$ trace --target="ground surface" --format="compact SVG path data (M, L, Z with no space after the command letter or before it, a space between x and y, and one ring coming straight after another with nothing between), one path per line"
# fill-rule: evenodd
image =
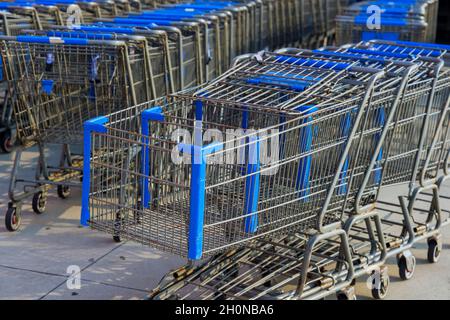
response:
M0 154L0 299L141 299L155 286L166 272L184 263L182 259L159 252L143 246L131 243L114 244L110 236L91 230L79 227L80 197L82 192L73 189L71 198L63 200L56 197L55 192L51 192L46 214L36 216L31 209L29 200L23 209L23 220L21 230L13 234L6 230L3 223L8 201L8 184L13 155ZM400 281L394 259L390 260L389 269L391 284L387 299L450 299L450 227L443 229L444 251L439 263L431 265L426 260L426 243L418 243L413 250L417 258L417 266L413 280L408 281ZM70 266L78 266L81 270L81 289L69 289L66 283L69 275L66 270ZM24 154L25 166L21 174L32 174L31 165L37 153L33 151ZM370 293L365 284L365 279L361 279L356 286L358 299L370 298ZM450 186L442 191L450 196ZM445 203L446 208L450 210L450 203Z

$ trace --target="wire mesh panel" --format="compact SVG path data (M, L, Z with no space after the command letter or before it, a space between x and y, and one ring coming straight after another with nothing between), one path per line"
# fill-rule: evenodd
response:
M172 281L164 286L154 289L151 294L151 299L198 300L229 300L288 299L312 298L316 292L320 292L320 287L329 289L334 285L338 286L344 282L347 275L352 275L348 267L340 268L339 265L346 265L345 255L339 255L344 246L338 234L319 241L313 249L309 245L309 236L298 234L266 240L261 239L246 244L243 248L220 255L214 257L188 274L180 274L179 281Z
M247 85L270 93L264 101L262 92L260 98L264 105L252 104L247 101L235 101L225 96L216 99L211 86L202 89L201 97L180 96L171 103L163 105L162 122L151 123L149 130L161 130L160 127L191 131L191 136L202 135L210 130L245 130L252 129L263 130L262 138L255 138L248 133L242 137L231 133L220 148L203 146L204 166L199 168L194 164L184 169L186 185L190 185L190 192L171 194L169 198L177 201L169 203L177 213L189 211L189 233L184 226L177 229L184 237L171 235L170 239L182 239L178 253L188 249L190 258L196 258L263 235L283 233L293 229L303 230L308 228L339 221L338 212L342 210L350 189L354 193L358 187L347 188L346 175L350 177L357 164L366 169L368 164L345 160L342 155L348 153L347 145L357 144L358 140L354 132L365 132L367 149L373 148L373 129L359 124L363 109L374 118L379 105L372 110L367 106L366 91L367 81L373 77L374 70L359 69L352 72L342 72L352 65L328 62L316 71L343 79L343 75L361 78L359 95L353 95L359 89L353 82L351 86L344 81L336 80L335 89L341 92L342 102L336 105L335 99L327 105L325 97L317 99L315 106L298 104L296 110L288 112L276 105L270 108L269 100L280 103L278 98L290 90L293 97L299 97L307 85L295 87L286 80L281 80L269 72L265 72L266 80L254 72ZM243 152L237 142L244 141L244 149L268 149L263 144L270 140L278 141L278 159L272 163L250 164L250 155ZM313 72L310 65L302 68L301 64L316 63L321 61L299 59L299 64L279 63L285 75L291 73L291 77L299 79ZM195 223L199 225L202 241L197 245L190 240L189 244L184 242L192 234ZM322 216L319 211L330 191L333 195L333 207ZM191 177L200 174L205 174L204 191L199 192L191 185L198 182ZM241 162L220 164L220 160L236 153ZM188 142L183 142L184 147L180 152L194 157L196 148L189 152ZM144 196L152 191L146 191L147 181L142 188L143 207L150 204ZM109 233L119 233L127 238L128 228L117 230L110 228ZM195 210L205 211L201 222L192 221L193 216L199 216ZM114 209L106 216L110 226L114 226ZM98 219L91 214L92 224L95 228L103 216ZM159 248L174 252L172 246L162 244ZM156 206L166 202L156 196ZM139 242L148 243L150 238L144 236ZM336 172L342 172L339 181L335 181ZM229 95L233 97L240 96L231 89ZM164 168L171 168L172 164L164 165L157 161ZM166 169L173 173L182 169ZM201 118L202 128L196 128ZM107 135L106 139L114 139L113 135ZM174 177L182 177L181 173L175 173ZM180 204L185 204L187 209L181 209ZM142 225L137 224L132 226L141 229ZM149 134L149 139L159 135ZM163 130L166 139L170 135ZM148 155L147 159L159 158ZM382 125L373 121L373 126ZM259 62L251 62L257 67ZM158 146L164 142L158 140ZM135 203L139 196L134 196Z
M66 142L81 142L83 121L102 114L106 114L136 102L131 74L133 60L140 65L141 70L145 70L142 57L137 58L136 54L142 54L142 48L129 46L123 42L80 39L67 39L32 36L19 36L15 38L2 39L2 57L4 64L4 70L10 92L14 92L14 112L17 125L18 137L25 143L33 141Z

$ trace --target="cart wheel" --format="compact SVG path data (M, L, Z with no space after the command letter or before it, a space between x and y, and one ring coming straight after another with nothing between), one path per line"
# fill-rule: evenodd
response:
M389 275L385 272L381 272L377 278L375 274L372 275L373 279L372 284L373 284L372 293L373 298L379 300L384 299L387 295L390 282ZM379 277L378 282L377 279L378 277Z
M408 265L407 257L403 256L399 258L398 263L399 271L399 275L402 280L407 280L411 279L414 273L416 264L416 258L413 256L410 257L409 266Z
M44 213L46 206L47 200L47 196L42 192L38 192L34 194L32 202L32 206L33 210L36 214L40 214Z
M114 222L113 239L115 242L119 243L122 241L120 235L120 228L122 220L119 213L118 213L116 218Z
M439 246L438 242L434 239L430 239L428 242L428 247L427 258L429 263L434 263L438 262L441 253L441 249Z
M14 144L13 141L11 134L10 130L6 131L0 136L0 146L1 150L5 153L9 153L12 152Z
M65 185L58 185L57 188L57 192L58 196L62 199L65 199L69 197L70 193L70 187Z
M5 225L7 230L13 232L18 230L20 226L21 222L21 215L19 211L14 207L9 207L6 213L5 218Z
M337 300L357 300L357 298L355 294L351 295L349 295L343 292L338 292L336 295Z

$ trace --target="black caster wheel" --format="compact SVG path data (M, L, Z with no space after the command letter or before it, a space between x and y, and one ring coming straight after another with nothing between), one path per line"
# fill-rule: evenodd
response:
M411 279L414 273L416 264L416 258L413 256L408 257L402 256L398 259L399 275L402 280L407 280Z
M379 300L384 299L387 295L390 282L389 276L386 271L385 271L378 272L374 272L374 274L372 274L372 294L373 298Z
M339 300L357 300L357 296L356 298L354 287L353 286L341 291L340 291L336 293L336 299Z
M114 224L113 239L114 241L118 243L122 242L120 235L121 224L122 220L119 215L119 217L116 217Z
M57 193L60 198L63 199L67 199L70 195L70 187L65 185L58 185L57 189Z
M435 239L430 239L428 242L428 246L427 259L429 263L434 263L438 262L439 258L440 258L441 250L440 246L437 240Z
M16 207L9 207L6 213L5 218L5 225L7 230L13 232L17 231L19 229L21 222L21 215L19 209L18 211Z
M1 150L5 153L9 153L12 152L14 145L14 143L10 130L3 132L0 137L0 146Z
M42 192L38 192L33 195L32 205L33 211L37 214L41 214L45 212L47 200L47 195Z

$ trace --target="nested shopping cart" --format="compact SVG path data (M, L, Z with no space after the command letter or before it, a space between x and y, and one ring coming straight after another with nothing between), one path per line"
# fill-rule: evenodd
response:
M405 55L426 57L430 62L439 57L441 62L429 65L433 80L431 93L427 97L427 104L416 104L416 113L413 121L408 124L402 124L398 126L402 134L396 135L391 143L392 157L388 161L386 172L386 182L396 184L404 182L408 182L408 190L399 197L399 203L385 202L380 202L379 210L390 214L401 208L405 221L409 218L412 225L404 227L399 237L395 238L388 243L392 250L392 256L403 246L408 247L419 240L426 239L428 244L428 261L432 263L438 261L442 248L442 241L440 235L440 229L443 225L448 224L448 210L441 207L441 198L449 198L440 193L442 183L448 179L449 147L449 105L450 87L448 61L448 46L404 42L396 43L381 41L373 41L367 44L359 44L360 48L364 49L378 50L388 55L397 56ZM407 262L399 263L400 269L400 276L404 279L408 279L413 276L415 260L411 253ZM402 166L400 159L407 160L408 166ZM414 157L407 155L416 150ZM417 135L411 130L414 125ZM422 117L423 121L417 122ZM396 160L394 154L398 155ZM411 136L415 137L414 141Z
M20 224L21 207L24 200L32 196L33 210L37 213L45 212L48 190L53 186L57 186L59 197L66 198L69 194L69 186L77 186L82 175L80 157L70 150L73 146L82 142L82 123L89 118L114 111L139 102L140 98L145 99L146 71L146 58L147 51L142 45L143 38L132 41L118 41L65 38L40 36L1 37L3 70L12 102L18 137L23 146L17 151L12 172L9 193L10 201L5 219L8 230L16 230ZM23 149L31 145L37 145L40 157L36 163L36 177L21 176L21 157ZM62 150L59 163L55 164L49 159L45 150L48 144L60 145Z
M447 54L443 46L412 43L397 43L382 41L373 41L369 44L350 45L340 49L338 53L322 51L323 55L343 57L350 59L365 59L376 56L384 63L388 60L411 60L421 64L422 80L416 79L409 89L410 93L406 92L404 99L409 110L414 110L408 117L401 119L400 115L406 114L406 110L399 115L396 121L396 126L387 145L388 154L383 172L383 185L409 184L409 190L399 203L382 201L377 202L377 210L384 214L383 222L389 256L397 256L401 278L410 279L414 271L415 259L409 250L412 244L423 239L428 239L428 261L437 262L441 249L439 230L443 225L448 223L448 211L440 207L441 197L438 193L441 184L445 179L448 161L448 146L446 146L448 138L448 101L449 94L448 71L443 65ZM410 99L418 94L422 96L421 100ZM428 203L428 208L424 208L417 203ZM394 219L399 213L401 218Z
M304 270L290 270L289 258L294 259L292 252L302 252L303 247L296 242L290 248L286 239L279 243L276 238L269 241L260 240L255 244L248 245L247 248L229 252L214 258L191 272L181 269L172 274L169 280L155 290L152 294L154 298L196 298L217 299L230 298L234 299L249 298L319 298L327 295L317 287L325 288L328 295L333 282L324 270L334 261L330 258L332 250L328 251L328 265L322 261L310 269L311 275ZM359 212L359 217L350 215L345 221L344 228L351 242L353 270L355 277L382 265L388 254L388 246L385 241L385 233L390 231L383 228L382 221L376 211L361 212L357 201L353 211ZM393 124L385 126L387 141L375 148L371 158L387 167L393 159L386 157L392 149L387 149L393 136L405 130L397 127L400 119L388 116L398 114L404 117L401 121L402 125L420 116L410 116L406 111L416 104L430 95L431 89L435 89L433 77L426 84L417 78L423 73L420 68L409 74L408 80L402 84L403 89L397 97L401 98L396 108L386 113L386 122ZM381 285L373 289L373 297L380 298L385 296L389 282L386 269L381 267L379 274ZM296 291L282 294L278 290L288 283L298 279L307 278L307 283L300 281ZM337 297L348 297L350 293L341 286L346 282L340 283L333 278L338 285L333 289L340 290ZM386 168L377 167L381 170L373 170L372 174L377 178L374 180L384 179L383 175ZM409 264L404 259L408 256L407 251L399 263L401 275ZM264 266L269 266L272 260L281 260L283 264L273 266L267 273ZM371 60L372 65L386 64L386 59ZM448 106L448 100L441 104L441 114ZM363 182L359 195L367 190L367 185ZM265 264L258 260L258 255L264 255ZM283 250L292 255L282 256L279 250ZM364 59L367 64L367 57L353 58L355 61ZM416 61L422 68L427 67L425 63ZM251 256L252 249L257 250L257 254ZM345 253L344 248L339 248L338 252ZM389 55L380 53L377 58ZM374 59L375 53L369 54L365 53ZM381 141L381 136L376 135L377 141ZM312 284L316 284L311 291L304 288L310 289ZM373 226L366 225L371 219ZM397 80L390 84L399 85ZM365 229L361 227L361 223L366 224ZM422 118L418 125L420 131ZM267 247L274 251L268 253ZM392 73L392 67L386 71ZM445 121L445 116L438 121ZM419 91L420 83L423 89ZM297 60L291 59L292 64ZM335 53L335 58L340 56Z
M78 38L96 40L107 40L140 41L142 47L146 48L145 63L146 68L141 70L132 70L133 73L144 73L140 78L144 81L141 83L142 87L135 86L137 92L153 99L174 92L175 84L173 73L177 70L171 65L171 50L175 50L169 41L167 33L161 30L143 30L131 28L117 28L99 27L93 26L70 28L59 26L54 26L52 31L23 31L33 35L45 35L51 37ZM144 98L136 97L140 101L146 100Z

